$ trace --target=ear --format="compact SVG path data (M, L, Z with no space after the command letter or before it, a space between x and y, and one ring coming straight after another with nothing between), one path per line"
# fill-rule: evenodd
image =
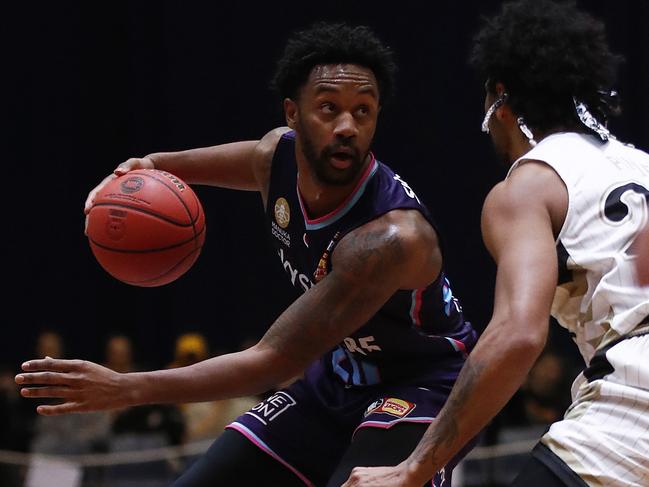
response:
M505 103L498 108L497 108L494 115L500 121L506 123L512 123L516 121L517 117L513 112L509 104ZM508 91L503 83L497 81L495 88L496 97L499 98L508 93Z
M496 82L495 89L496 94L496 98L502 97L501 96L505 93L507 93L507 89L506 88L502 82Z
M297 103L289 98L285 98L283 104L286 122L288 127L292 129L295 129L297 119L298 115L298 108Z

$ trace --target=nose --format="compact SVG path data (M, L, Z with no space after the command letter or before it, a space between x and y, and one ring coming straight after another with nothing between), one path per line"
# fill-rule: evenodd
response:
M334 134L338 137L346 138L355 137L359 132L357 124L355 119L351 113L347 112L341 112L336 119L334 130Z

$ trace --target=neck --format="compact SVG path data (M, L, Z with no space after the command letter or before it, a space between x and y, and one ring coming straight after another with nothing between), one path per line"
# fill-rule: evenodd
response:
M308 163L300 158L297 159L298 171L297 184L300 195L310 218L314 219L319 218L333 211L341 205L349 196L354 191L372 159L372 155L368 154L365 159L363 167L355 179L347 184L338 186L336 185L325 184L318 181L310 169Z
M517 126L513 131L511 138L509 155L512 163L522 157L533 148L526 136L525 136ZM555 128L543 131L536 129L531 129L534 136L534 140L538 143L547 137L554 134L564 132L572 132L587 133L587 131L580 128L561 126L554 127Z

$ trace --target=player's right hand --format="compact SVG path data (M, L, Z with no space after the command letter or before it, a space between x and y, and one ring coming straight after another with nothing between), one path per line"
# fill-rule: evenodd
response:
M21 396L29 398L52 398L62 400L59 404L38 405L37 410L39 414L48 416L76 412L86 412L120 408L128 405L128 395L129 391L124 381L127 374L121 374L100 365L88 361L55 359L48 357L41 359L28 361L22 365L23 373L16 375L15 382L22 387Z
M113 172L101 181L87 196L84 207L84 213L86 216L84 230L84 234L87 229L88 220L87 216L94 204L95 198L97 194L108 182L133 170L140 169L154 169L154 161L149 157L144 157L142 158L131 158L118 165Z

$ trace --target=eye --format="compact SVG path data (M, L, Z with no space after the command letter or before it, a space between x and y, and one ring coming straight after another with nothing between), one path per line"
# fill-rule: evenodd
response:
M356 111L356 115L359 116L363 117L369 115L371 110L370 111L370 107L366 105L362 105L358 107Z
M335 112L335 106L333 103L329 102L325 102L320 105L320 109L323 113L327 114L331 114Z

